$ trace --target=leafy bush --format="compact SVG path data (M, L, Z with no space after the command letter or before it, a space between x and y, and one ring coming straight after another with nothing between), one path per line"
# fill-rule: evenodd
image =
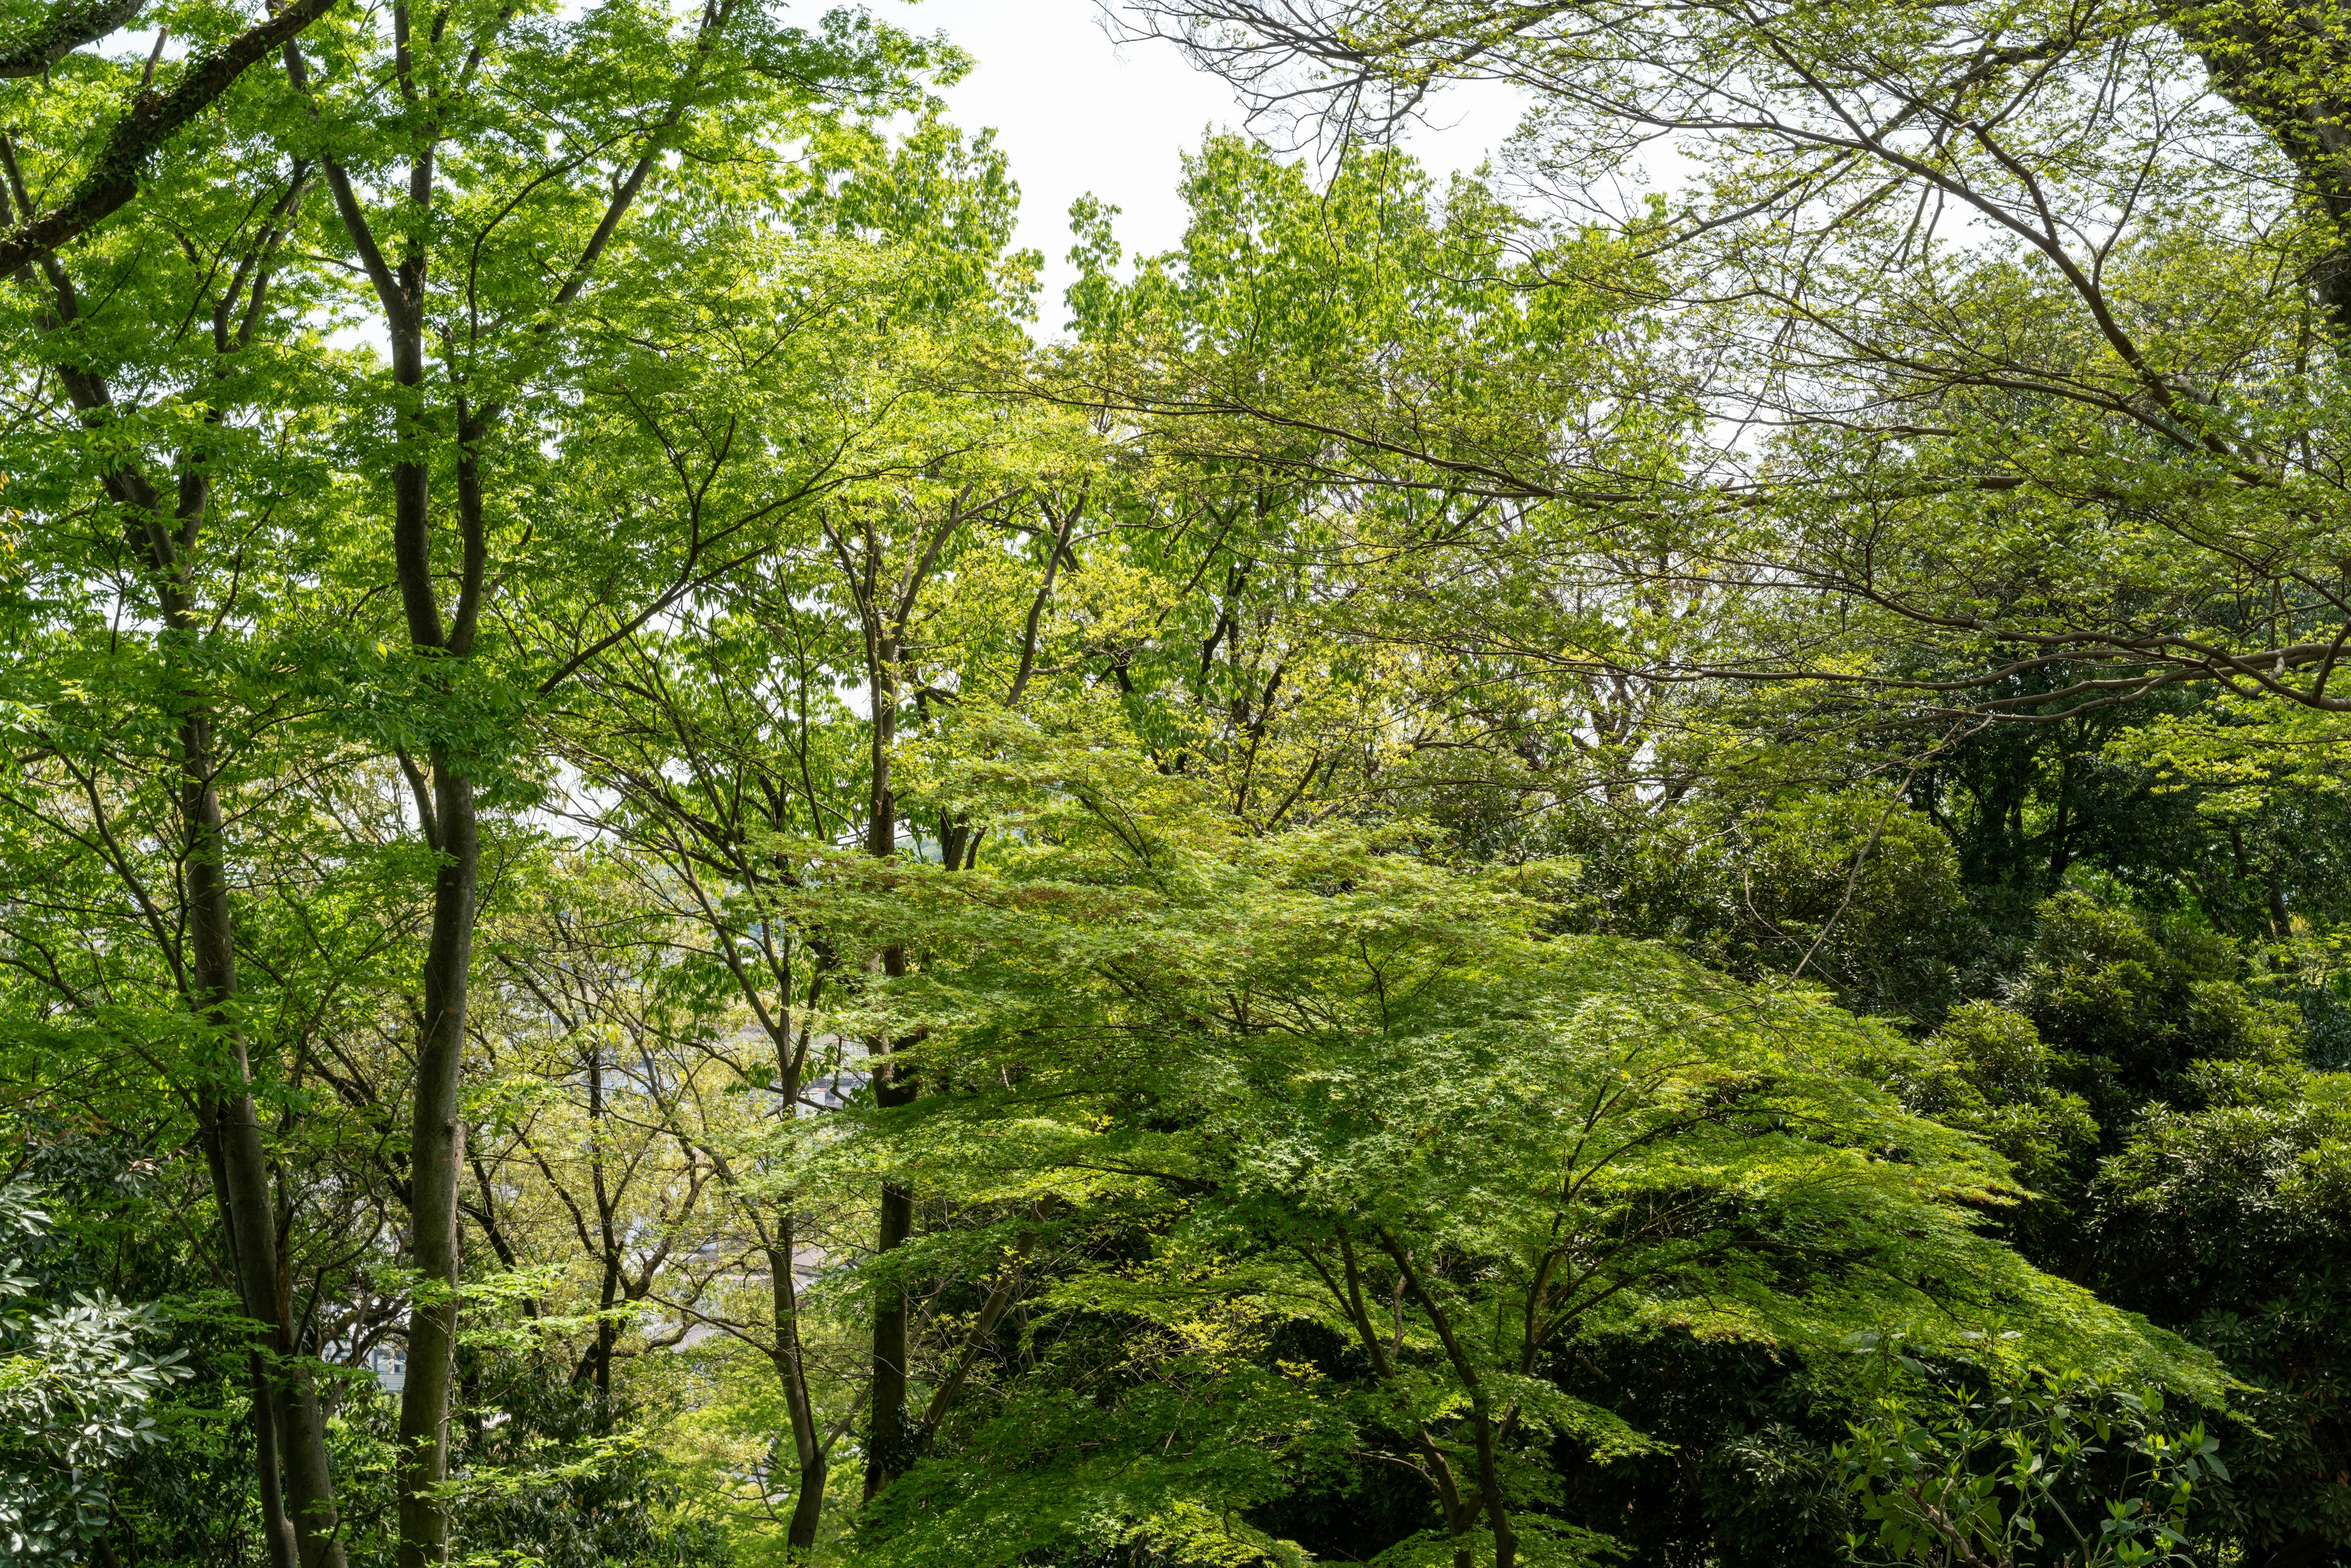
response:
M107 1527L116 1466L162 1438L148 1406L163 1386L184 1375L178 1353L157 1354L152 1347L160 1333L152 1306L126 1304L101 1291L74 1292L60 1300L38 1301L24 1263L25 1253L47 1232L48 1220L33 1188L20 1181L0 1188L0 1560L30 1564L78 1561Z

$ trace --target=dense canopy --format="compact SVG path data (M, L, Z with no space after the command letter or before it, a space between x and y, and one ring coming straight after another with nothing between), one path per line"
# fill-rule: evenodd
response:
M2325 1568L2351 1558L2351 43L2311 0L1618 5L1610 0L1117 0L1106 25L1232 83L1251 117L1186 152L1180 244L1131 256L1112 190L1074 204L1063 298L1015 236L1021 170L941 96L972 64L952 37L786 0L0 1L0 1566L1249 1568L1308 1564ZM1526 114L1482 168L1439 179L1405 150L1414 121L1458 81L1508 84Z

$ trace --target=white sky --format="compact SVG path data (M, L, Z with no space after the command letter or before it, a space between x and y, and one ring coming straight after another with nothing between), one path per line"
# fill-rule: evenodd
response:
M875 15L918 33L943 32L977 59L974 72L946 94L956 122L967 130L994 127L1022 193L1019 243L1046 256L1040 328L1057 331L1063 319L1061 295L1071 280L1067 211L1073 199L1088 192L1123 209L1115 229L1129 256L1167 249L1180 237L1185 214L1176 192L1180 153L1196 146L1210 127L1239 129L1242 115L1229 89L1192 67L1172 46L1155 42L1114 46L1102 27L1097 0L870 0ZM1437 173L1474 167L1516 128L1518 100L1502 89L1439 99L1432 118L1406 144Z

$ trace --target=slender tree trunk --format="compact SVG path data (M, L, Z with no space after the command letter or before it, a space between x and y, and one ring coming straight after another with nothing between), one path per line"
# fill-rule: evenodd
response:
M589 1149L592 1196L597 1216L601 1271L595 1335L572 1381L589 1383L601 1398L610 1399L611 1370L618 1333L613 1315L621 1296L622 1270L621 1244L616 1219L617 1206L604 1176L606 1105L601 1046L590 1043L587 1055Z
M904 1291L892 1291L877 1305L873 1327L872 1437L867 1461L865 1496L869 1500L902 1472L911 1454L912 1437L907 1420L908 1299ZM911 1236L914 1197L908 1188L885 1182L882 1193L877 1252L885 1254L902 1244ZM910 1084L881 1103L886 1105L910 1103L914 1093Z
M265 1540L271 1568L298 1568L299 1557L293 1525L286 1511L281 1446L277 1437L284 1395L271 1371L271 1354L276 1343L274 1301L266 1317L249 1300L250 1275L242 1258L238 1205L229 1173L223 1132L229 1114L221 1098L208 1088L199 1089L197 1117L225 1247L240 1308L260 1332L247 1356L252 1416L255 1428L256 1490L263 1515Z
M1343 1280L1333 1278L1311 1248L1301 1246L1301 1252L1322 1281L1355 1328L1379 1382L1394 1387L1398 1382L1397 1370L1365 1306L1363 1281L1351 1239L1343 1228L1334 1232L1342 1260ZM1473 1550L1468 1537L1477 1514L1476 1499L1464 1497L1448 1458L1435 1441L1425 1424L1413 1422L1409 1435L1421 1455L1426 1475L1437 1491L1450 1540L1455 1568L1472 1568Z
M886 1292L876 1305L873 1327L871 1395L872 1420L863 1495L868 1501L902 1472L914 1454L914 1436L908 1419L909 1302L903 1289ZM915 1198L910 1187L886 1181L882 1187L876 1252L883 1256L901 1246L912 1234ZM903 1106L916 1098L917 1087L886 1055L875 1063L877 1103L884 1107ZM905 973L903 953L893 948L884 954L885 971L894 977Z
M774 1335L768 1351L785 1395L799 1479L787 1535L788 1557L799 1561L813 1549L828 1488L831 1445L819 1423L809 1390L799 1323L796 1272L797 1232L796 1195L785 1194L768 1221L755 1212L747 1216L760 1236L769 1271ZM789 959L778 962L772 947L766 951L768 971L778 983L779 1005L770 1009L729 931L705 902L719 948L743 995L774 1047L774 1083L787 1124L798 1117L807 1057L808 1028L795 1032L790 1006L792 988ZM803 1005L812 1012L821 993L823 967L820 961ZM713 1154L721 1178L741 1197L737 1178L726 1158ZM746 873L747 886L757 881Z
M813 1551L821 1514L828 1477L829 1456L820 1449L801 1463L799 1491L788 1527L788 1549L804 1553Z
M829 1457L808 1389L803 1347L799 1332L797 1282L794 1268L797 1221L788 1206L779 1213L768 1254L776 1327L774 1364L784 1389L799 1473L798 1489L788 1529L787 1550L804 1554L814 1548L827 1486Z
M1499 1452L1487 1394L1474 1361L1456 1334L1450 1320L1413 1266L1409 1254L1385 1231L1379 1236L1405 1284L1426 1314L1468 1395L1471 1406L1471 1424L1479 1476L1479 1495L1494 1537L1495 1568L1515 1568L1517 1542L1500 1486Z
M313 1380L298 1361L289 1304L278 1292L279 1257L269 1169L254 1107L250 1058L237 1019L234 926L227 887L223 810L214 777L211 719L200 689L181 690L178 739L193 1009L214 1035L223 1054L223 1091L200 1085L196 1103L225 1247L246 1316L267 1331L269 1344L253 1358L257 1476L273 1568L341 1568L344 1562L330 1467ZM195 636L201 627L186 591L183 558L197 541L208 497L199 467L183 473L178 517L168 520L158 490L140 467L127 464L103 476L105 493L126 512L126 540L147 569L165 635L177 644ZM61 384L84 424L101 425L114 412L105 379L68 363L57 367ZM37 259L55 307L42 325L59 332L79 319L78 300L68 272L52 254ZM0 134L0 171L5 171L10 200L0 200L0 216L24 194L11 141ZM18 267L13 276L35 286L30 267Z
M283 1396L272 1375L268 1354L271 1342L256 1343L248 1351L247 1366L255 1437L256 1490L263 1516L265 1542L271 1568L298 1568L299 1557L294 1529L286 1509L279 1426ZM217 1097L206 1092L198 1097L197 1116L215 1204L241 1307L245 1302L246 1276L241 1266L222 1131L226 1112Z
M909 1456L912 1436L907 1422L908 1303L904 1291L891 1291L877 1301L872 1329L870 1439L867 1446L864 1498L869 1501L902 1471ZM896 667L899 652L895 637L884 633L875 640L869 687L872 726L872 785L867 850L876 858L894 856L897 834L891 755L898 700ZM917 1092L912 1075L894 1061L898 1042L878 1036L873 1042L872 1069L877 1103L888 1109L912 1103ZM885 1255L904 1242L913 1232L914 1194L900 1184L885 1182L882 1187L876 1255ZM896 978L907 972L904 950L893 945L881 955L883 973Z
M257 1350L249 1356L249 1371L254 1392L256 1483L263 1515L265 1538L271 1568L297 1568L298 1557L291 1521L287 1514L280 1480L281 1469L274 1412L275 1401L264 1359Z
M919 1451L926 1451L945 1416L951 1411L975 1364L1020 1287L1034 1234L1022 1234L1011 1261L1005 1266L984 1301L954 1364L943 1375L921 1417L915 1438Z
M432 930L423 975L424 1009L417 1061L411 1144L412 1252L421 1293L410 1312L406 1378L401 1408L398 1482L399 1568L434 1568L448 1555L448 1521L443 1490L448 1470L448 1427L457 1318L458 1249L458 1174L463 1166L465 1135L458 1098L468 998L467 984L477 895L479 844L473 781L437 753L434 758L436 833L441 862L435 879Z
M224 820L213 771L209 724L201 714L190 714L182 723L183 807L190 850L187 873L191 957L200 1006L224 1055L233 1092L220 1103L216 1124L234 1261L245 1312L269 1331L264 1394L256 1411L256 1424L267 1423L280 1462L300 1568L340 1568L344 1561L334 1490L314 1381L299 1361L289 1301L281 1291L277 1227L268 1167L251 1090L251 1063L234 1008L236 982L232 916L224 864ZM265 1497L273 1484L266 1474L258 1479Z
M471 946L477 907L479 839L475 785L437 741L429 747L432 806L423 834L437 856L412 1112L410 1191L412 1260L418 1273L418 1294L410 1313L396 1477L399 1568L434 1568L448 1557L446 1481L459 1282L458 1196L465 1144L458 1095L465 1034ZM486 566L478 464L479 427L459 408L459 525L464 548L460 587L452 621L443 624L432 552L423 309L428 259L422 234L406 235L398 263L386 259L341 165L328 159L323 172L382 308L393 378L400 447L392 471L393 563L411 648L429 666L470 654ZM421 126L411 152L407 200L416 214L430 210L434 191L437 126ZM393 22L403 80L408 68L410 17L406 5L394 5ZM299 52L288 47L286 64L298 91L308 88Z

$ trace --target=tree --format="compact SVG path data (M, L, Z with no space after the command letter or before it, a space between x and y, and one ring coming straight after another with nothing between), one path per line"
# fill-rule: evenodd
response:
M393 568L421 708L398 746L424 840L437 857L412 1107L410 1197L413 1251L423 1285L410 1318L402 1432L402 1568L424 1568L446 1552L445 1448L456 1318L458 1190L465 1159L458 1099L481 857L480 785L506 769L525 732L497 711L552 692L604 648L684 599L718 564L758 550L751 530L774 505L708 488L724 465L729 436L709 428L674 458L688 528L627 563L620 630L579 632L552 646L527 634L509 644L525 669L498 669L509 559L528 533L517 503L545 468L538 429L513 427L616 367L574 326L637 261L641 287L753 215L769 193L758 180L701 235L696 195L659 199L673 157L768 162L764 139L779 129L908 104L924 52L902 35L838 15L817 31L775 27L758 9L719 0L675 35L667 16L612 6L562 22L497 11L420 21L405 7L323 49L317 75L300 48L287 51L287 76L310 119L306 135L389 339L389 378L374 392L392 423L384 461L390 513L375 559ZM596 626L601 609L559 601L559 624ZM637 243L629 222L643 208L653 234ZM447 489L435 526L434 475Z
M1134 6L1134 13L1249 89L1266 111L1327 112L1344 131L1380 131L1449 78L1506 79L1533 96L1522 156L1581 207L1635 234L1659 271L1656 308L1692 354L1682 384L1723 437L1641 496L1593 496L1572 466L1517 461L1489 483L1566 504L1545 549L1562 571L1593 561L1625 508L1677 518L1674 557L1627 581L1710 592L1731 609L1721 635L1634 662L1605 638L1507 637L1499 647L1564 674L1619 672L1664 681L1761 680L1913 713L2050 719L2179 686L2241 696L2285 728L2237 737L2257 749L2334 733L2328 678L2345 619L2331 546L2340 389L2331 334L2341 234L2315 152L2329 58L2293 7L2064 11L1746 8L1661 14L1609 6L1177 4ZM1605 207L1606 181L1651 145L1698 154L1700 172L1655 211ZM1343 433L1363 465L1385 465L1394 438L1361 420ZM1434 476L1451 457L1440 442L1408 444ZM1807 607L1835 603L1833 635Z
M105 1041L142 1009L149 1015L127 1032L168 1044L144 1063L184 1105L205 1151L224 1258L259 1338L254 1351L259 1469L273 1563L283 1568L340 1561L334 1491L316 1391L308 1370L277 1217L296 1207L265 1143L257 1092L299 1071L294 1041L254 1038L255 1008L238 962L263 961L269 990L300 1012L332 1004L309 960L324 946L350 962L382 938L312 924L275 950L239 939L233 891L314 898L343 866L308 833L264 856L246 830L275 831L233 803L237 785L259 776L299 776L333 754L332 738L279 722L289 694L253 669L310 655L293 574L246 571L249 556L282 547L277 513L319 480L318 466L285 455L322 387L303 315L319 305L315 282L288 267L313 169L246 135L233 135L181 168L152 210L172 246L111 233L76 257L82 279L54 256L16 273L10 323L18 345L16 423L24 465L11 491L33 510L80 519L25 556L9 632L20 661L11 846L26 885L47 883L54 896L21 905L12 925L12 967L38 997L34 1009ZM140 623L128 638L90 591L95 584Z
M2214 1500L2214 1512L2247 1543L2248 1556L2281 1566L2325 1561L2346 1538L2351 1493L2342 1479L2347 1452L2338 1323L2342 1321L2340 1242L2330 1217L2346 1168L2342 1075L2248 1062L2207 1061L2195 1070L2194 1093L2148 1110L2121 1150L2103 1164L2085 1207L2099 1256L2102 1291L2212 1347L2252 1386L2236 1406L2239 1419L2215 1429L2227 1444L2236 1484Z
M686 926L705 979L743 1008L764 1049L715 1053L781 1118L765 1135L779 1141L821 1088L852 1069L815 1023L821 1000L863 981L778 904L816 856L850 841L883 862L913 852L959 865L971 843L950 818L913 821L899 809L893 768L900 733L983 686L1018 695L1034 675L1057 580L1076 566L1088 441L1081 431L941 392L938 368L1004 348L1030 260L1008 251L1012 198L998 154L929 121L899 147L857 144L818 168L823 192L794 214L816 246L808 271L784 267L747 278L740 358L717 368L736 405L760 412L771 444L745 441L724 452L727 483L768 499L765 551L654 626L619 627L607 659L581 673L582 698L549 728L601 801L583 802L582 820L646 858L651 894ZM782 1385L797 1471L788 1546L815 1544L841 1421L821 1408L808 1367L796 1259L811 1226L827 1221L769 1175L782 1161L757 1135L698 1134L743 1224L757 1234L773 1293L764 1325L727 1312L727 1331L758 1337ZM907 1308L882 1301L873 1306L865 1466L872 1486L904 1446ZM712 382L670 382L648 365L632 413L690 427L705 418ZM893 1249L910 1228L914 1195L891 1187L875 1219L877 1249ZM892 1036L865 1035L869 1073L886 1082ZM640 450L649 468L667 454Z
M1126 264L1106 204L1079 204L1069 336L1040 346L1009 164L926 96L961 57L873 22L614 3L582 12L328 12L163 138L127 205L0 279L7 467L0 507L0 1081L11 1163L53 1195L42 1279L8 1333L71 1317L73 1291L155 1303L188 1370L142 1407L167 1441L90 1454L78 1529L93 1561L784 1561L1813 1563L1882 1523L1881 1552L2321 1561L2342 1539L2334 1239L2340 738L2333 728L2335 264L2324 128L2273 94L2332 46L2274 47L2298 13L1145 5L1234 69L1314 63L1359 131L1453 71L1499 71L1538 91L1508 168L1445 182L1360 139L1324 174L1224 135L1186 161L1182 243ZM76 52L116 11L19 9L7 81L6 225L60 210L114 134L136 59ZM1699 157L1660 199L1600 200L1650 134ZM148 1355L127 1315L81 1322L96 1385ZM51 1404L19 1456L37 1510L75 1428ZM222 12L141 88L170 95L247 23ZM1854 1345L1900 1343L1927 1375L1880 1381ZM2058 1547L2056 1510L2128 1527ZM2082 1438L2103 1419L2161 1474Z
M629 293L702 267L707 292L741 229L806 193L789 149L920 100L917 78L955 57L845 16L803 30L723 5L676 38L664 17L619 8L565 22L486 14L408 28L407 13L320 34L285 50L286 83L242 82L217 144L165 165L183 263L142 267L138 235L101 225L79 261L129 286L88 296L55 256L16 276L18 420L40 440L10 499L74 513L102 491L110 527L68 534L32 562L46 599L16 603L18 647L34 657L26 751L44 764L16 800L28 861L58 846L115 884L97 901L137 936L197 1027L187 1064L158 1061L214 1145L217 1201L249 1315L274 1334L255 1363L263 1389L262 1492L272 1511L282 1458L291 1527L271 1532L279 1563L339 1560L333 1477L305 1364L354 1263L404 1228L423 1280L411 1304L404 1551L414 1563L435 1557L455 1316L465 1000L482 854L482 814L529 798L523 711L637 625L765 547L755 529L770 507L654 465L653 496L573 493L584 508L669 519L660 490L685 499L679 534L562 528L517 505L551 473L573 394L626 404L616 372L648 342L598 319L600 267L633 267ZM265 1007L240 990L235 966L287 957L259 936L231 816L366 757L358 790L313 789L346 843L311 818L285 883L364 885L389 868L430 883L414 1065L283 1029L249 1038ZM109 927L72 933L80 887L23 912L11 954L27 981L103 1040L113 999L85 982L130 978L136 956ZM274 1092L280 1145L318 1109L307 1078L378 1135L408 1101L405 1138L360 1153L365 1184L307 1186L310 1172L275 1160L256 1096ZM345 1239L336 1272L289 1292L282 1232L327 1192L392 1196L409 1223ZM386 312L391 376L318 352L316 334L346 318L313 256L345 245ZM11 201L30 220L36 190L66 174L102 94L57 96L10 154ZM266 993L315 1024L361 970L270 968ZM120 712L82 702L94 671L176 738L169 761L120 746ZM739 156L751 174L730 191L664 193L668 158ZM403 779L425 867L373 836L402 807L381 786ZM88 591L115 573L140 624L127 645ZM345 520L379 480L391 490L388 526L372 537ZM254 47L275 50L308 16L282 11ZM405 119L381 121L370 59ZM399 630L375 613L387 583L400 589ZM376 925L378 943L411 931L406 909ZM568 246L562 277L541 284L539 261ZM434 485L453 500L454 528L434 527ZM191 309L212 321L209 343L180 331ZM296 918L295 949L335 947ZM307 462L270 444L300 428ZM358 423L340 431L316 412L335 403ZM392 428L369 433L370 407L393 409ZM115 840L127 789L138 831ZM380 192L375 180L395 162L411 177ZM166 81L185 86L209 68L201 58ZM453 357L429 376L428 339ZM343 237L319 244L329 206ZM126 574L114 528L139 555Z
M925 1237L897 1268L1114 1214L1137 1238L1040 1294L1058 1312L1128 1316L1181 1341L1174 1411L1150 1385L1007 1393L1002 1416L884 1495L885 1560L1013 1561L1020 1552L1204 1528L1221 1507L1234 1550L1288 1551L1228 1517L1278 1500L1294 1467L1392 1435L1439 1508L1428 1549L1458 1563L1568 1550L1585 1531L1562 1517L1544 1458L1556 1447L1635 1453L1647 1438L1554 1380L1575 1344L1664 1328L1762 1341L1799 1357L1875 1323L2022 1322L2048 1352L2214 1394L2210 1364L2040 1273L1978 1233L1980 1209L2014 1196L1980 1146L1902 1111L1857 1075L1887 1039L1810 996L1744 990L1636 945L1535 935L1541 906L1507 881L1448 873L1339 829L1247 838L1182 785L1132 770L1098 742L1065 751L1032 729L972 714L932 775L938 798L990 827L994 862L947 877L837 864L806 901L831 933L920 955L883 1002L935 1092L915 1104L873 1109L868 1158L1000 1207L993 1225ZM1317 1329L1328 1352L1270 1384L1248 1349L1292 1319ZM1050 1192L1050 1218L1021 1212Z

